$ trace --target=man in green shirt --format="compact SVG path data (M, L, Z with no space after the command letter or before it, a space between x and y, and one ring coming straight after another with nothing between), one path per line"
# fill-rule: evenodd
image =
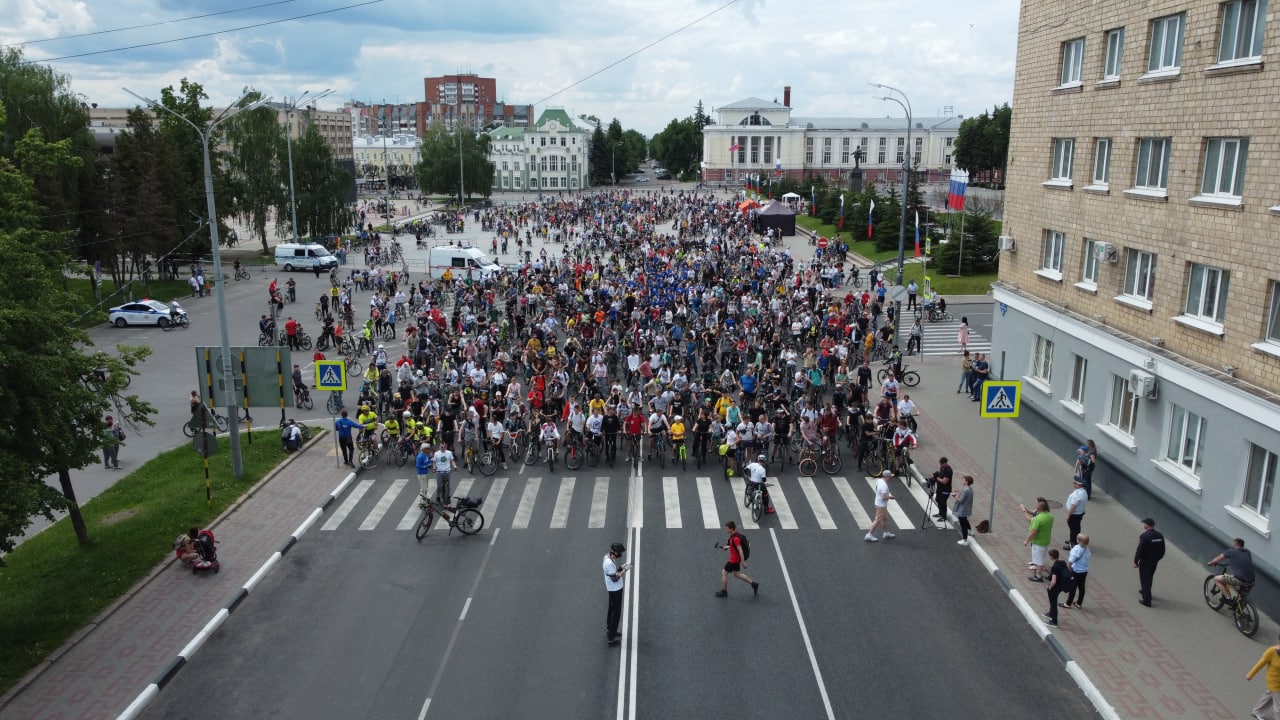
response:
M1045 574L1045 566L1047 559L1047 551L1052 539L1053 517L1049 511L1047 500L1041 496L1037 501L1035 510L1031 511L1024 505L1019 506L1030 521L1028 536L1024 541L1024 546L1031 546L1031 560L1029 564L1032 574L1029 579L1034 582L1042 582L1046 579Z

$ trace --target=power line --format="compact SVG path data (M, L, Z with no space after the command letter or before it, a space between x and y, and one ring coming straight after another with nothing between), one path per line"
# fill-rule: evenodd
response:
M177 23L235 13L294 2L296 0L278 0L274 2L211 13L133 26L84 33L65 35L42 39L32 40L6 44L0 44L0 47L7 47L23 45L32 45L61 40L72 39L159 26L161 25Z
M672 31L652 42L626 55L583 78L568 85L538 101L534 105L540 105L553 98L601 74L678 34L694 26L739 2L739 0L731 0L704 15Z
M25 61L29 64L48 63L63 60L111 53L175 43L187 40L205 38L238 31L263 27L286 22L329 14L341 11L380 3L385 0L368 0L368 1L316 12L232 28L167 40L144 43L110 49L73 54L38 60Z

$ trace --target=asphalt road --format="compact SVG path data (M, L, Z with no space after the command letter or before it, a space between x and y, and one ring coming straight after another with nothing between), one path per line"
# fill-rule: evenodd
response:
M419 544L411 531L416 483L409 466L376 470L360 477L147 709L143 717L216 719L253 717L372 718L760 717L818 718L955 716L1021 720L1050 711L1054 718L1096 717L1064 670L953 532L917 528L924 513L920 498L895 480L902 513L897 540L866 544L858 512L871 512L872 486L852 468L834 479L821 474L809 483L786 471L776 480L779 512L746 531L754 549L748 572L762 584L759 597L733 578L728 598L714 598L725 554L712 546L723 541L722 519L742 519L739 492L717 476L699 480L700 472L643 467L640 479L606 467L549 473L545 466L517 467L458 489L485 498L486 529L470 538L437 527ZM623 645L606 648L603 629L606 601L599 563L613 541L624 541L637 570L630 583Z

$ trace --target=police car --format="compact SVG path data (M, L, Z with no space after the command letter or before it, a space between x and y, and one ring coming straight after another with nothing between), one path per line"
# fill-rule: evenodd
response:
M109 322L119 328L123 328L129 325L153 325L164 327L170 323L170 307L165 303L151 299L142 299L109 309ZM186 314L179 305L177 309L180 314Z

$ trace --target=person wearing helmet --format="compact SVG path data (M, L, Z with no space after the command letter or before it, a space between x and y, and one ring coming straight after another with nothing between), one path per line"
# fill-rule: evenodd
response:
M360 412L357 417L357 422L362 426L362 430L359 440L363 442L369 441L376 437L378 415L372 411L370 405L361 405Z
M669 429L671 436L673 454L672 463L679 461L684 450L686 428L681 415L675 415Z
M622 605L624 589L624 576L631 567L629 563L623 563L622 558L626 551L625 546L621 543L615 542L610 547L609 553L604 556L602 565L606 590L608 594L608 608L606 620L606 644L611 647L618 645L620 636L618 629L622 613Z
M767 457L763 454L759 454L755 461L745 466L747 483L753 483L760 484L764 503L766 508L766 512L771 514L775 512L765 482L767 471L766 467Z

